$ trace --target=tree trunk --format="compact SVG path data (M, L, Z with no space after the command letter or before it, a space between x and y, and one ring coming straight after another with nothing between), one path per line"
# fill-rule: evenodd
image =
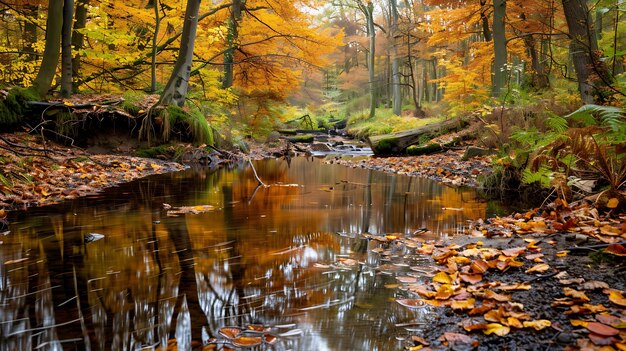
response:
M369 39L368 65L370 98L370 112L369 114L370 118L374 117L376 108L377 98L375 83L375 30L373 12L374 7L372 2L370 1L365 5L359 0L357 0L359 8L364 14L366 21L367 31Z
M167 105L173 103L180 107L184 106L191 71L194 47L198 21L198 16L200 4L200 0L188 0L186 8L185 17L181 39L181 44L176 62L172 73L161 96L159 103L161 105Z
M160 6L160 1L158 0L151 1L153 7L155 19L155 27L152 40L151 67L151 79L150 92L155 92L157 89L157 69L156 60L158 52L158 47L157 43L159 31L160 26L161 18L159 14Z
M532 85L535 89L539 90L544 89L549 87L549 80L544 67L540 60L538 51L537 51L534 37L532 35L524 36L524 41L527 48L530 54L531 58L532 70L531 76L532 81Z
M222 88L230 88L233 84L234 53L237 47L238 33L239 22L240 22L245 2L245 0L233 0L231 7L231 13L227 25L228 31L226 39L226 45L227 49L224 55L224 76L222 84Z
M85 28L86 24L89 0L77 0L76 3L75 18L72 36L73 59L72 60L72 74L73 78L79 77L81 64L80 57L80 50L82 50L84 46L84 35L79 31ZM78 84L75 83L73 87L74 92L78 90Z
M33 19L38 18L38 6L28 5L24 5L26 15L33 20L26 20L24 23L24 31L23 35L24 45L24 51L29 53L29 57L31 61L36 61L37 58L35 50L34 45L37 41L37 26Z
M485 9L486 1L487 0L480 0L481 9L480 14L481 21L482 25L482 30L485 41L487 41L488 42L492 40L492 35L489 26L489 20L486 8Z
M505 23L504 21L506 13L506 0L493 0L494 7L493 24L494 57L493 76L493 92L492 90L493 96L499 96L506 83L506 79L507 71L506 67L507 61L507 54L505 30Z
M391 31L390 37L392 41L393 45L392 77L392 97L393 113L397 115L401 115L402 105L402 100L400 76L400 59L397 46L395 42L395 38L398 31L398 25L399 15L397 7L396 0L389 0L391 16Z
M61 48L61 36L63 20L63 0L49 0L48 9L48 14L46 27L45 46L42 61L37 75L33 83L33 88L41 97L45 97L52 85L52 82L55 76Z
M72 79L73 75L72 66L72 29L74 10L74 0L64 0L62 34L61 40L62 44L61 63L61 96L65 98L70 97L72 93Z
M570 46L570 50L578 82L579 90L583 104L601 103L605 98L602 90L607 87L610 79L607 69L597 58L598 47L596 37L591 20L588 8L585 0L562 0L565 15L571 41Z

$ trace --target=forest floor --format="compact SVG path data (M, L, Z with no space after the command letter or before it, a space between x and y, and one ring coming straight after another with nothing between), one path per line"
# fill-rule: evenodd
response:
M400 245L408 249L407 262L417 256L430 256L436 268L425 282L413 276L398 277L398 288L412 298L397 300L407 308L421 308L431 305L436 315L420 334L409 337L405 341L408 349L503 350L567 349L572 350L626 350L626 249L621 245L626 239L626 214L599 211L587 202L567 203L558 200L544 208L474 223L465 236L452 237L436 242L423 242L418 236L373 238L381 241L380 255L392 255ZM162 160L138 158L126 155L92 154L84 150L57 145L25 133L0 134L0 228L7 211L48 204L97 192L106 188L152 174L176 171L184 168L182 164ZM401 174L423 176L456 186L466 185L475 186L477 177L491 170L491 157L477 157L463 162L461 150L449 150L441 154L413 157L370 158L356 161L340 158L327 161L353 167L363 167ZM280 154L284 148L271 149L259 145L249 157L258 158Z

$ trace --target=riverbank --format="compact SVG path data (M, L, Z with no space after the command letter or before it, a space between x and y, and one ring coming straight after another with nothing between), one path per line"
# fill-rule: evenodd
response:
M26 133L14 133L10 134L1 134L0 149L0 219L6 217L6 211L24 209L30 207L41 206L100 192L104 189L150 175L182 170L184 166L180 163L157 159L147 159L128 155L94 154L79 148L63 146Z

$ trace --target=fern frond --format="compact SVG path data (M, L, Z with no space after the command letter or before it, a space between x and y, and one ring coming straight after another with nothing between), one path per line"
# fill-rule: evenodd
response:
M535 172L531 171L530 169L526 169L523 171L522 180L523 183L528 184L538 183L541 187L545 188L549 188L551 186L552 176L553 172L548 167L542 166Z
M548 118L545 123L547 127L558 133L562 133L568 129L568 120L563 117L557 115L553 115Z
M626 121L624 118L626 111L622 108L611 106L604 106L589 104L581 107L577 110L568 115L564 118L571 118L579 121L583 123L587 126L596 125L608 128L615 132L624 129L626 126ZM600 122L595 118L594 113L599 116Z

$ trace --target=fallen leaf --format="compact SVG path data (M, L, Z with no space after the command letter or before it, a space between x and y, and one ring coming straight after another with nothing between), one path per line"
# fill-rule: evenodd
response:
M619 204L619 200L616 198L610 198L607 203L606 207L612 209L616 208Z
M483 329L483 333L487 335L494 334L500 336L505 336L510 333L510 328L501 324L497 323L489 323L484 331Z
M478 342L477 341L469 336L462 334L458 333L446 332L443 335L443 339L448 342L452 344L461 344L474 345Z
M470 267L470 270L475 273L479 273L481 274L486 272L489 267L489 265L484 260L480 259L473 261Z
M626 249L623 245L619 244L611 244L603 251L606 253L612 254L613 255L622 257L626 257Z
M259 345L263 342L263 338L262 337L250 336L241 336L231 340L231 341L234 346L250 348Z
M482 297L486 299L496 300L497 301L502 302L506 302L511 300L511 296L510 295L498 294L491 290L485 290L485 292L483 296Z
M450 284L452 281L449 275L444 272L438 272L432 279L432 281L435 282L445 284Z
M620 305L618 306L626 307L626 298L623 297L622 293L616 290L610 290L609 297L608 295L609 300L615 304Z
M443 284L437 289L437 293L435 297L435 299L440 300L446 300L450 298L454 293L452 286L449 284Z
M450 305L451 308L457 310L473 309L474 308L475 300L474 298L468 298L470 299L457 301L457 300L452 301Z
M604 289L608 289L610 287L609 286L606 282L598 281L593 280L595 281L590 281L586 282L582 285L583 289L588 290Z
M523 323L523 327L527 328L528 327L533 328L538 331L551 326L552 324L550 320L549 320L541 319L543 320L524 321Z
M614 350L608 345L611 345L617 341L618 340L611 336L604 336L593 333L588 333L588 337L593 343L594 344L600 346L605 346L608 348L605 350ZM605 349L606 348L602 348L599 350L604 351Z
M237 337L238 337L242 330L240 328L236 327L224 327L219 329L218 333L222 336L228 339L233 339Z
M461 280L467 283L471 284L475 284L481 281L483 277L482 274L469 274L461 273L460 276Z
M563 290L564 295L572 298L587 302L591 300L587 297L585 293L568 287L564 287Z
M416 308L424 306L425 302L421 299L398 299L400 300L396 300L396 302L403 306L410 308Z
M609 326L598 322L588 322L585 328L596 334L604 336L614 336L619 334L619 330L615 328Z
M525 271L525 273L542 273L547 271L550 267L548 264L542 263L534 266Z

